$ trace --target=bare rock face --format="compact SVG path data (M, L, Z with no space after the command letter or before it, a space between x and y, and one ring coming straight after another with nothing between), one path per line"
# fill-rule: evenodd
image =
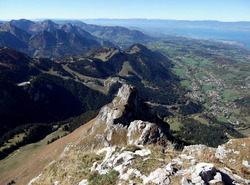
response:
M191 154L195 154L202 155L205 151L214 152L215 152L215 149L210 147L205 146L207 145L202 145L201 144L197 145L194 145L184 146L183 152L186 153Z
M83 179L79 184L80 185L88 185L87 179Z
M170 184L170 182L169 173L165 170L167 169L159 168L155 170L156 171L151 172L149 176L146 180L146 183L143 184L146 184L151 181L152 182L159 185L166 185Z
M158 143L160 140L161 142L164 137L164 133L161 128L156 125L157 124L142 121L140 120L136 120L132 122L131 122L128 128L128 134L127 132L128 140L128 144L133 145L131 144L140 145L144 145L147 143L149 144L154 143ZM140 136L139 138L138 136L138 132Z
M192 182L192 183L197 184L197 183L206 184L211 180L212 180L212 178L216 173L216 169L213 164L209 163L198 163L195 167L195 169L191 176Z
M69 146L65 148L64 154L67 155L56 161L54 161L38 176L30 181L30 184L45 184L43 180L50 178L47 182L54 182L54 184L68 184L71 176L61 175L66 173L73 174L76 179L75 184L84 185L92 184L95 182L88 178L90 174L95 174L100 177L109 177L111 171L117 171L116 176L117 180L112 184L149 184L166 185L170 184L193 185L232 184L250 184L249 180L243 178L225 166L221 168L215 168L219 163L214 164L206 160L204 154L198 155L194 152L198 148L204 148L204 146L195 145L185 149L185 153L173 150L162 151L163 147L158 145L138 146L134 145L134 137L138 134L139 138L145 135L141 132L150 133L157 133L157 131L153 131L148 132L146 128L150 128L154 130L154 127L159 130L156 124L150 123L144 122L146 121L136 120L130 123L129 127L125 126L117 129L117 131L122 128L128 130L125 136L133 141L131 145L109 146L102 148L101 147L95 150L83 150L79 147L71 147L68 152ZM111 142L106 139L107 135L95 135L99 138L98 142L104 141L110 145ZM58 170L55 175L50 172L53 170ZM91 141L91 135L87 136L88 141ZM209 152L209 148L202 151ZM79 168L79 166L86 166L86 168ZM100 127L96 131L104 129ZM116 133L115 129L113 129L113 133ZM224 165L220 162L219 166ZM100 126L105 126L107 124L103 124ZM152 135L148 138L154 138ZM141 142L140 138L136 140ZM211 159L215 158L214 154ZM247 140L243 140L244 144ZM242 147L241 143L238 147ZM98 185L102 183L94 183ZM151 128L151 124L154 126Z
M139 98L137 92L136 88L130 85L124 84L119 90L116 96L111 103L105 106L100 110L98 119L97 124L105 123L109 126L110 126L114 124L121 124L125 126L131 124L129 123L135 120L153 121L153 119L151 115L150 114L148 106Z
M196 184L203 185L212 184L223 183L222 177L221 173L217 172L217 171L214 165L211 163L200 162L194 166L191 166L188 170L184 170L184 172L185 176L182 178L181 183L183 185L192 185Z
M151 115L148 106L138 97L135 87L125 84L120 89L113 101L101 109L97 118L92 127L81 136L75 145L68 145L63 152L59 160L52 162L41 174L30 181L30 183L44 184L44 179L49 179L45 176L49 176L55 184L67 184L72 176L62 175L67 173L72 174L78 178L77 183L80 185L86 185L94 183L88 179L89 175L95 173L104 177L108 177L111 171L117 171L116 175L117 179L115 184L151 184L166 185L171 184L194 185L221 184L250 184L249 180L245 176L241 177L239 173L231 166L226 167L227 155L229 154L239 160L238 165L242 165L243 169L248 170L249 163L248 159L249 139L231 140L227 143L217 148L211 148L204 145L195 145L185 146L182 152L174 150L174 147L169 147L169 125ZM216 168L218 163L212 164L218 160L225 162L220 162L219 166L224 165L224 168ZM77 165L72 165L72 162L87 167L81 168ZM58 170L55 176L50 173L53 170ZM149 144L158 143L155 145L142 146ZM243 153L246 156L238 156ZM208 159L212 159L212 163Z
M150 148L136 150L135 152L130 151L126 151L125 147L119 151L119 148L114 146L115 147L109 147L101 149L102 150L97 151L97 154L100 154L106 152L106 154L105 158L101 164L95 163L93 165L91 169L91 171L95 171L103 175L108 174L108 172L112 169L118 172L119 172L119 178L123 180L128 181L130 176L134 174L135 176L143 182L143 184L147 184L152 183L160 185L166 185L170 184L170 176L172 173L172 169L169 170L167 167L163 168L158 168L151 172L148 176L143 174L138 170L132 167L133 162L138 158L138 156L142 157L146 157L150 156L151 152Z
M93 126L90 134L98 136L99 140L98 144L100 144L100 135L102 135L102 140L107 142L105 142L105 146L111 146L119 144L129 144L142 145L155 143L159 143L164 145L167 141L167 136L169 133L169 125L156 117L152 116L149 108L138 96L136 88L130 85L124 84L119 90L116 96L110 104L104 106L100 111L97 120ZM107 145L108 141L109 145Z

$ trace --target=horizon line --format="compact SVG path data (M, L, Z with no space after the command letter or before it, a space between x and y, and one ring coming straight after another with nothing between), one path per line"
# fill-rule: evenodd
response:
M229 23L236 22L250 22L250 20L246 21L247 20L228 21L215 20L209 19L194 19L190 20L186 19L176 19L158 18L17 18L19 19L13 18L9 18L11 19L0 19L0 21L4 21L19 20L24 19L28 20L32 20L36 21L37 20L151 20L174 21L195 21L207 21L224 22L231 22Z

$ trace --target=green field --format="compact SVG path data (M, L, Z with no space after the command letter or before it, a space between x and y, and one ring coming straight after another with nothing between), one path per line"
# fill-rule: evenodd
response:
M9 148L11 145L16 143L22 141L24 136L25 136L25 133L21 133L21 134L16 135L1 147L0 146L0 150L2 150L6 148Z
M188 80L182 80L181 83L181 85L186 87L190 89L190 81Z
M181 122L174 118L173 119L169 119L170 129L172 131L179 131L180 129L181 124L182 126Z
M222 101L223 101L223 102L237 99L238 97L237 93L233 90L226 90L224 91L223 92L223 97L224 97Z
M178 68L173 68L173 72L174 70L175 74L180 75L185 75L186 73L186 69Z
M200 40L184 39L186 38L178 39L170 38L165 41L153 42L146 46L152 49L161 52L171 59L174 65L172 69L176 75L178 75L181 79L180 84L191 91L188 96L194 100L201 101L205 108L204 110L210 114L214 115L218 120L229 124L228 119L236 121L242 121L250 128L249 112L248 104L240 105L243 112L237 107L236 108L234 102L250 95L247 86L250 82L249 75L250 77L250 62L249 64L250 53L247 49L235 47L217 42L209 41L204 42ZM196 117L194 118L202 123L207 121L199 119Z
M183 60L184 62L193 66L199 64L199 62L194 60L195 59L189 58L184 58Z
M208 85L205 85L201 88L205 90L210 90L214 89L214 85L210 84L206 84Z
M29 160L32 155L35 155L40 151L46 146L47 146L47 142L52 140L52 139L57 137L59 136L63 136L66 132L61 129L63 128L59 128L59 129L45 137L44 139L38 142L26 145L27 146L22 147L14 152L4 159L0 160L0 178L3 178L7 176L8 172L18 168L20 166ZM12 138L10 142L15 141ZM16 138L17 136L13 137Z

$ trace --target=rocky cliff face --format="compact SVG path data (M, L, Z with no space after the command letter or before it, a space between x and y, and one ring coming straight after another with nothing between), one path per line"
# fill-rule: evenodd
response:
M98 146L102 145L105 146L109 146L123 144L131 144L142 145L156 143L166 145L169 132L169 125L165 123L156 117L151 115L149 108L138 96L136 88L130 85L124 84L119 90L116 96L111 103L103 107L100 111L97 120L89 132L88 136L93 136L92 144L91 148L96 147L95 142Z
M217 148L211 148L204 145L185 146L182 152L174 150L173 144L168 141L169 127L158 119L150 115L148 107L140 100L134 87L124 84L120 89L113 101L101 109L94 123L79 139L77 143L72 143L66 147L59 159L51 162L39 175L30 181L30 185L41 184L75 184L84 185L105 184L103 185L118 184L124 185L131 184L152 184L165 185L172 184L193 185L197 184L201 185L214 184L249 184L249 152L249 138L238 140L231 140L227 143ZM234 166L229 164L234 162Z
M43 172L33 179L30 184L52 184L56 185L63 184L73 184L86 185L103 184L107 185L111 184L115 185L140 184L152 185L153 184L162 185L175 184L188 185L206 185L210 184L229 185L227 184L240 185L249 184L249 166L247 160L249 161L249 154L248 150L249 142L249 138L237 140L231 140L226 144L218 148L210 148L203 145L194 145L186 147L182 152L178 152L168 147L163 147L155 145L137 146L139 145L115 146L106 147L91 151L87 150L83 150L77 145L71 145L65 148L65 151L59 160L53 162L43 170ZM231 166L226 162L227 158L219 159L217 157L219 148L226 148L229 144L231 147L231 154L237 151L240 152L244 160L242 165L238 165L242 159L235 161L235 167Z

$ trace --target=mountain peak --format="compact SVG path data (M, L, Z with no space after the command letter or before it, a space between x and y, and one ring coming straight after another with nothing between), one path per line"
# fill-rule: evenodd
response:
M36 30L37 28L37 23L31 21L26 19L21 19L19 20L14 20L10 21L11 24L25 31L30 34L33 34L37 32ZM41 26L39 25L38 27L40 28Z
M69 23L65 23L67 24L58 25L58 29L61 29L68 33L78 34L79 35L83 37L92 39L96 39L96 37L95 37L88 32L80 28L74 24Z
M62 25L69 26L73 27L76 26L71 23L66 23Z
M50 20L43 20L45 21L41 22L41 24L46 25L55 25L57 24Z
M21 19L17 20L11 20L10 23L15 25L15 24L19 25L24 24L35 24L35 23L27 19ZM17 27L18 27L18 26L17 25Z
M20 40L25 43L28 42L28 41L31 36L31 35L19 28L15 26L8 22L9 23L6 23L0 26L0 31L3 32L7 32L13 35Z
M126 50L127 53L131 54L141 52L153 52L146 47L141 44L137 43L135 44L134 44L127 49Z
M114 47L105 47L101 48L97 48L90 51L84 54L85 57L87 57L99 59L103 61L104 62L108 61L109 60L115 55L121 52L120 51L120 50Z
M137 91L135 87L127 84L123 84L123 85L119 90L116 96L110 104L104 106L100 111L95 122L92 127L88 134L90 137L95 136L91 142L89 139L88 143L83 143L87 146L85 147L98 148L101 146L110 146L122 144L136 144L143 145L153 143L166 144L169 133L169 125L160 121L156 119L151 115L149 107L138 97Z
M43 29L49 31L53 31L57 29L58 25L57 24L50 20L46 20L44 21L39 23L42 27Z

